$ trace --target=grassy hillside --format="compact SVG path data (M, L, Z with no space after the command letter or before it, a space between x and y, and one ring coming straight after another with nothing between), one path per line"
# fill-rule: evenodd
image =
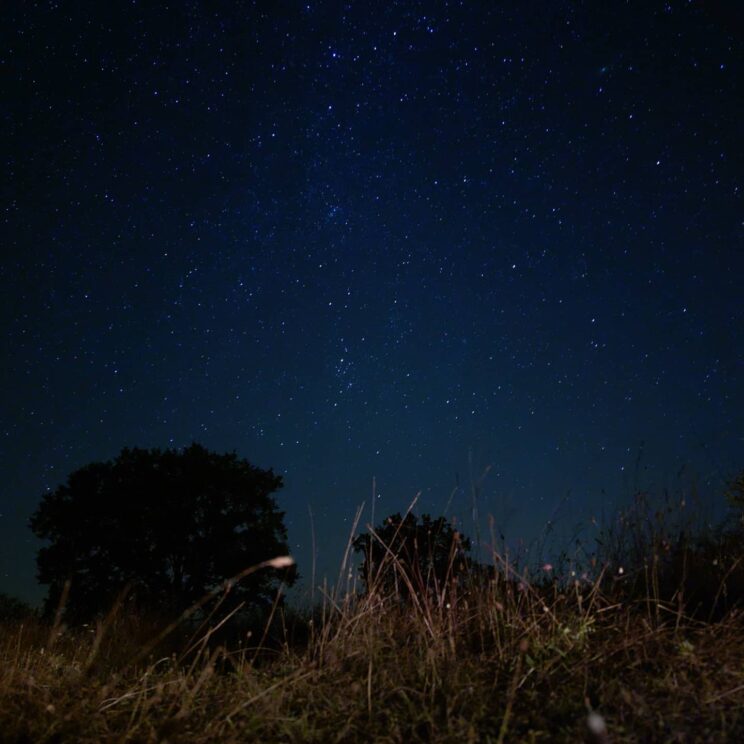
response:
M303 614L280 607L250 633L216 611L200 626L182 624L164 633L164 621L133 616L118 608L94 627L67 629L30 616L7 619L0 630L0 742L248 742L350 742L357 741L418 742L599 742L744 741L744 617L738 608L743 543L736 529L703 536L658 528L658 515L637 515L630 530L606 533L602 551L589 556L583 571L575 564L519 572L506 554L492 554L495 570L432 588L419 585L390 554L378 570L398 572L398 581L408 587L407 600L372 589L367 593L323 591L313 611Z

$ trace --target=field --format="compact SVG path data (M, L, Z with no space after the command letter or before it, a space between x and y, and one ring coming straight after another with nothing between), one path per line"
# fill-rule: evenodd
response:
M584 571L570 561L519 572L505 551L491 556L495 569L432 585L388 554L375 576L394 575L402 592L383 591L381 580L371 582L368 592L319 588L312 608L302 612L278 602L250 634L217 608L199 623L170 625L116 608L94 626L72 629L29 616L5 621L0 631L0 741L5 742L562 742L744 742L744 615L739 612L742 543L737 530L692 538L660 528L654 515L637 522L620 536L609 531L603 554L592 555Z

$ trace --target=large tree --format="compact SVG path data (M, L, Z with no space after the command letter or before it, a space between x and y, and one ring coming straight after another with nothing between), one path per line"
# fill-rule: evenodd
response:
M364 556L360 570L361 576L367 590L374 587L385 592L391 592L403 597L409 597L412 588L417 595L423 595L428 591L441 592L447 582L454 580L465 573L473 564L468 555L471 547L470 540L459 533L451 523L443 517L433 518L426 513L419 519L411 511L403 517L398 513L388 517L371 531L359 534L352 542L353 549Z
M50 585L45 605L46 613L55 612L67 583L66 617L79 622L106 610L125 588L139 607L175 612L186 609L224 581L252 565L288 553L284 515L271 495L282 486L282 479L271 470L261 470L233 454L216 454L195 443L182 450L124 449L114 461L92 463L70 474L65 484L45 495L31 519L32 532L51 543L39 551L37 562L39 582ZM234 585L230 597L254 605L269 601L280 578L292 584L295 573L270 569L255 572Z

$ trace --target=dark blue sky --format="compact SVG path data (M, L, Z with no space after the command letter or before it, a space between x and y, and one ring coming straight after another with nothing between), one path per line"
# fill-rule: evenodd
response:
M231 450L286 477L280 497L301 572L310 574L309 504L315 517L319 571L336 572L357 505L371 500L373 475L377 478L376 518L404 509L419 490L418 511L441 513L458 483L447 514L470 520L469 481L491 466L480 492L480 514L493 514L510 539L534 540L550 518L573 524L611 510L635 488L688 488L694 478L711 498L744 463L744 157L742 149L744 26L721 2L552 2L228 3L10 3L4 12L0 65L2 80L2 196L0 473L0 589L35 599L35 542L25 524L44 492L89 461L114 457L123 446L168 447L198 441L215 450Z

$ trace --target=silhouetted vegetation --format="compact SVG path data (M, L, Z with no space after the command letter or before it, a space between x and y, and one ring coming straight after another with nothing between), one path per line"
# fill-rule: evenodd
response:
M731 495L739 493L744 480L740 474L730 485L727 495L734 510L725 520L715 522L707 521L699 509L685 498L675 498L668 494L656 500L646 493L637 493L630 506L619 513L613 522L605 527L597 538L597 553L593 561L606 568L603 580L613 584L612 593L627 600L651 599L656 612L665 605L679 609L691 617L710 620L719 619L744 603L744 529L740 518L744 501L739 502Z
M471 542L443 517L434 519L425 513L420 521L411 511L403 517L398 513L389 516L369 532L363 532L354 539L352 544L354 551L364 556L359 571L366 590L373 586L387 593L394 593L401 598L443 591L447 582L452 582L465 573L470 561L468 554L471 548ZM402 575L409 580L401 583Z
M124 449L114 461L92 463L72 473L65 484L44 496L30 523L35 534L51 543L40 550L37 560L39 582L50 585L44 611L49 618L63 605L66 621L84 622L107 610L118 600L139 611L176 615L246 568L288 552L283 515L272 496L282 485L282 479L270 470L262 470L232 454L216 454L195 443L182 450ZM279 578L292 584L294 571L258 570L225 587L224 608L270 604Z
M6 622L19 621L36 617L36 612L31 606L15 597L4 593L0 593L0 622Z
M565 562L527 567L492 540L488 566L469 559L470 541L443 518L394 515L351 541L362 557L363 593L354 585L322 590L322 603L303 614L275 603L261 619L265 627L256 634L221 635L228 611L223 607L195 632L192 627L166 652L143 654L149 636L162 634L151 618L119 609L94 626L68 629L34 619L0 623L0 731L7 741L105 742L112 741L304 741L509 742L513 741L598 742L740 741L744 739L744 613L740 610L741 590L731 583L744 557L738 501L725 524L709 525L681 498L656 500L640 493L629 507ZM343 562L341 575L354 577L352 567ZM695 600L697 584L709 593ZM711 560L717 570L700 574Z

